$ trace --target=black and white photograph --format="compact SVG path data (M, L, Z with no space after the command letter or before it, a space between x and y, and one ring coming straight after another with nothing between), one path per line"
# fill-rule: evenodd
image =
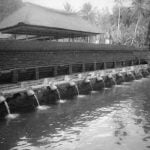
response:
M0 150L150 150L150 0L0 0Z

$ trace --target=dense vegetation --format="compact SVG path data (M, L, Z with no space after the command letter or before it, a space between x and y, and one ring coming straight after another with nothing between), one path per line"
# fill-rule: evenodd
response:
M0 22L2 20L7 16L17 9L23 5L22 0L0 0Z
M127 0L114 0L115 4L116 4L113 9L112 13L110 13L108 9L104 9L101 11L95 8L89 3L85 3L80 11L78 12L83 18L88 20L93 23L97 24L97 25L101 31L105 31L105 33L109 34L109 37L112 37L113 43L117 43L127 45L132 45L138 47L144 47L146 43L148 46L150 39L150 11L150 0L130 0L130 5L128 6L124 5ZM66 3L64 8L68 11L73 11L73 9L69 3ZM148 35L147 33L149 33L149 37Z

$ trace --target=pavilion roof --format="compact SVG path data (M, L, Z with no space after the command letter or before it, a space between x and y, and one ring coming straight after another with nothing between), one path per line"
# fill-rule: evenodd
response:
M70 13L53 9L46 8L41 6L29 3L26 3L25 5L18 10L13 13L9 16L4 19L0 24L0 32L4 33L15 34L40 35L38 36L52 36L56 38L75 37L79 37L91 35L99 34L101 33L98 28L94 25L83 19L81 17L74 13Z

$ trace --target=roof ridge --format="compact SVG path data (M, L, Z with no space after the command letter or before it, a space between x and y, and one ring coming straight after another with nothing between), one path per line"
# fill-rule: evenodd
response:
M70 30L77 31L85 32L89 33L90 32L94 33L98 33L100 32L97 26L93 24L92 24L86 20L85 20L80 16L76 13L70 13L63 11L57 10L50 8L45 7L30 3L25 3L24 6L17 10L13 13L7 17L0 23L0 27L1 31L7 28L14 28L16 27L17 29L18 30L13 32L21 33L28 32L20 28L17 28L17 26L20 23L24 23L24 24L36 26L41 27L48 27L53 28ZM6 30L8 31L4 30L8 33L10 33L10 31Z
M45 10L57 13L60 13L66 15L77 15L77 13L75 12L68 12L64 10L60 10L48 7L43 6L33 3L29 2L25 2L25 6L29 5L34 7L38 7Z

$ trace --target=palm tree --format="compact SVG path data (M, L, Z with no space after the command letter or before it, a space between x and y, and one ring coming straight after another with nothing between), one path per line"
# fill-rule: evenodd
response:
M83 18L91 22L91 23L95 23L96 14L91 4L92 3L85 3L79 13L80 13Z
M140 22L141 21L144 16L145 18L146 12L147 14L150 10L148 10L147 6L148 2L150 4L149 0L133 0L132 4L134 12L134 15L137 16L137 21L135 26L134 35L132 39L132 41L131 45L133 45L135 38L136 40L138 27L139 26Z
M118 18L117 31L117 39L119 39L121 33L120 28L121 12L122 2L122 0L115 0L116 3L118 7Z
M69 12L73 12L73 11L72 7L70 3L66 2L64 5L64 7L65 11Z

